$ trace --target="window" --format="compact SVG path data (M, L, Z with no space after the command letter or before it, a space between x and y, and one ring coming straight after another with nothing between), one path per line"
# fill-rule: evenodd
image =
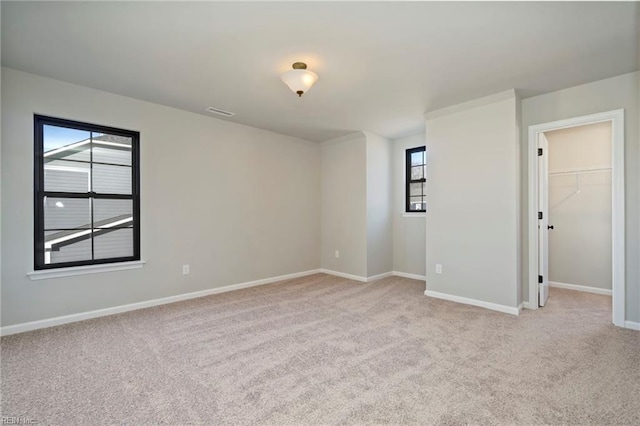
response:
M35 115L34 120L35 158L34 193L35 199L34 266L36 270L140 260L139 179L139 133L130 131Z
M406 150L406 212L426 212L426 202L425 198L426 188L426 169L425 146L415 148Z

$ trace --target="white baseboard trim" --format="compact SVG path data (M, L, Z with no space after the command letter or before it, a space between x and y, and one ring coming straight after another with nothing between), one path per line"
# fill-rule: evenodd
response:
M349 274L332 270L326 269L320 269L319 272L344 278L358 281L363 282L370 282L381 279L386 278L390 276L397 276L417 280L426 281L426 276L413 274L397 271L393 271L369 277L366 277Z
M370 282L393 276L393 272L386 272L386 273L375 275L376 276L367 277L366 282Z
M227 292L247 288L253 287L306 276L322 272L320 269L306 271L252 281L183 294L118 306L91 311L13 325L0 327L0 336L5 336L45 328L121 313L161 305Z
M635 330L640 331L640 322L626 321L625 322L625 328Z
M533 309L529 303L529 302L524 301L526 302L523 302L522 304L525 309Z
M426 281L426 276L422 275L412 274L398 271L394 271L392 272L393 276L397 276L412 279L423 281Z
M426 296L441 299L480 307L496 311L510 314L515 315L519 315L520 311L519 307L511 307L503 305L458 296L427 290L424 293Z
M364 277L332 270L326 269L320 269L318 272L339 277L353 280L361 282L370 282L378 280L392 276L395 273L389 272L369 277Z
M572 284L557 282L549 281L549 286L559 288L577 291L587 292L596 294L612 296L612 290L608 289L604 289L586 286Z
M353 280L361 282L367 282L367 278L366 277L354 275L327 269L320 269L319 272L322 273L339 277Z

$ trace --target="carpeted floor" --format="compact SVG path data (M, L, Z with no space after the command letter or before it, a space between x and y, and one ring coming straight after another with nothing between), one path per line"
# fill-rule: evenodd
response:
M126 424L425 424L640 424L640 332L612 327L610 297L553 289L547 307L535 312L525 310L520 317L424 297L424 282L395 277L365 284L321 274L304 278L1 338L2 416L21 416L46 424L71 425Z

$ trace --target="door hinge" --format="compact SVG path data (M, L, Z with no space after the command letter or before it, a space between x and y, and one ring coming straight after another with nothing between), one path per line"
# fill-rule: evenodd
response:
M543 277L544 276L540 275L538 277L538 283L541 283L539 284L543 283Z
M538 156L542 156L543 154L543 150L542 148L538 148Z
M539 220L543 219L543 212L538 212L538 218Z

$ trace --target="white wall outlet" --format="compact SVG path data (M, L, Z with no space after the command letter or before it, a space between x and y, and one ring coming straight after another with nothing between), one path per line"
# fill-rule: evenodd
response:
M436 264L436 269L435 267L436 274L442 274L442 264Z
M188 265L182 265L182 271L183 275L186 275L190 273L190 265L186 264Z
M340 257L340 253L339 250L335 250L334 256L336 257L334 258L338 258Z

